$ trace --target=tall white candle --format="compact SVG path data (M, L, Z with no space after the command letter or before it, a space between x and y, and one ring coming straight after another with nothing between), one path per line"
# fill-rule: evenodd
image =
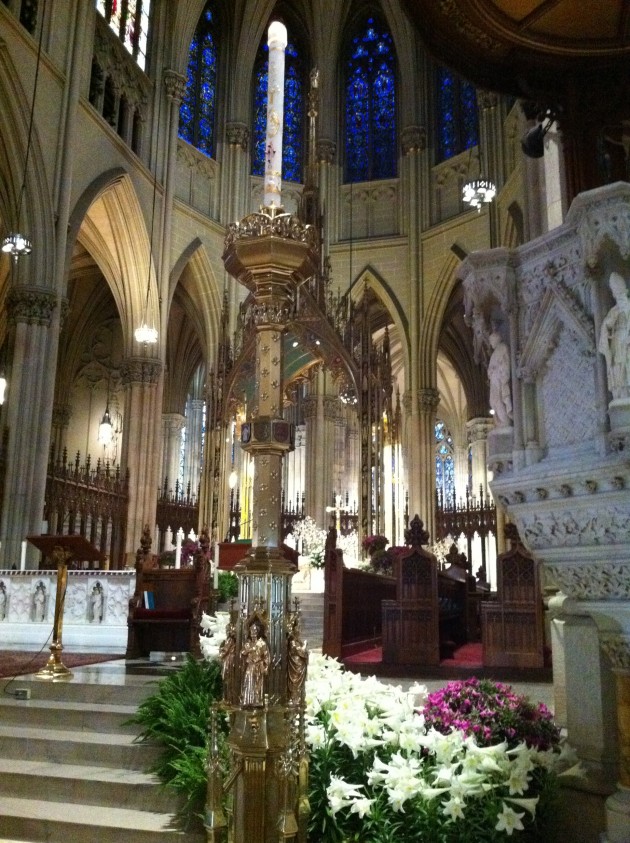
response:
M21 549L20 570L23 571L26 569L26 550L27 542L23 541L21 544Z
M180 568L181 562L181 554L182 536L182 532L179 528L177 532L176 545L175 568Z
M268 45L269 51L268 70L267 118L265 156L264 201L265 208L280 207L281 199L282 151L285 54L287 43L287 29L282 23L275 21L270 24L268 31Z
M218 588L219 568L219 547L218 542L215 542L214 549L213 579L213 587L215 590Z

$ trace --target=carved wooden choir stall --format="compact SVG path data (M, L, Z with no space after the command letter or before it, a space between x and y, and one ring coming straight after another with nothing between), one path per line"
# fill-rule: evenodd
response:
M496 667L540 668L544 666L544 631L543 608L540 586L538 564L522 544L516 526L508 524L505 532L511 548L497 557L497 601L481 603L483 655L484 665Z
M156 559L150 553L151 540L148 525L144 531L140 548L136 556L136 579L135 592L129 603L127 658L147 657L152 652L189 652L200 656L199 638L202 613L212 611L209 573L210 569L209 539L207 533L202 531L199 541L200 549L194 554L191 566L179 568L158 568Z

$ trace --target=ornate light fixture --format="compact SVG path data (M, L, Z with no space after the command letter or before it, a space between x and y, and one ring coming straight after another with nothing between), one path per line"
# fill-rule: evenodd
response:
M99 426L98 439L99 443L106 447L111 443L113 434L113 425L111 419L109 408L109 400L108 400L105 411Z
M463 202L473 208L480 212L482 206L491 202L494 198L496 194L496 187L494 183L488 179L482 178L466 182L463 187L462 196Z
M3 239L1 249L3 252L11 254L16 260L20 257L31 253L32 249L32 243L27 237L19 233L13 233L8 235Z

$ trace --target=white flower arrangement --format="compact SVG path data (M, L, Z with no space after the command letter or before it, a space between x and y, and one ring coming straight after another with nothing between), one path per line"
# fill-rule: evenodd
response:
M427 694L426 687L416 684L407 690L345 671L339 661L311 652L305 691L306 714L305 737L310 750L310 826L318 842L359 840L374 843L411 843L422 839L439 840L448 843L474 843L479 840L499 842L536 826L549 775L574 762L570 753L557 747L544 750L531 748L523 742L511 747L506 740L491 746L479 746L474 737L456 729L445 734L426 724L421 708ZM212 634L201 646L207 659L215 659L226 629L227 615L211 619L204 615L203 628Z

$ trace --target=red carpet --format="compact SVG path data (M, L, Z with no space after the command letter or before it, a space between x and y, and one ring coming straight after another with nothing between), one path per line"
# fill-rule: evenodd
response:
M464 645L456 650L453 658L445 659L440 662L440 667L469 668L475 668L482 667L483 663L482 658L482 647L481 643L470 643ZM353 667L361 665L372 665L382 663L382 648L378 647L346 657L343 661L347 667Z
M28 674L36 672L46 664L51 652L47 649L41 653L22 651L0 650L0 677L8 677ZM63 664L69 668L78 667L118 659L125 658L120 654L105 654L101 653L95 654L86 653L74 654L63 650L61 658Z

